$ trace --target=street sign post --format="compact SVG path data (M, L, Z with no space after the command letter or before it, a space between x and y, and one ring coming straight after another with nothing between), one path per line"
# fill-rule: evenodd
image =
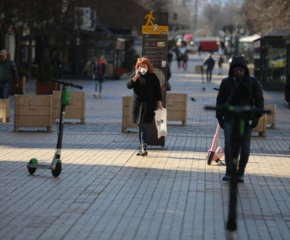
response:
M157 76L159 80L162 91L162 101L164 108L166 101L166 95L165 84L167 73L167 60L168 44L167 40L168 36L168 12L151 12L143 13L142 37L143 35L142 55L148 57L154 68L154 72ZM148 145L162 146L163 148L165 145L165 137L157 138L157 129L154 122L150 124L149 130L149 134Z

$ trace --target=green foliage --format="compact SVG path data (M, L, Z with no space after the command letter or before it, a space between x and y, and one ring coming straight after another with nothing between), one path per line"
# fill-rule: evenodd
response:
M44 64L46 63L41 63L38 70L37 79L38 82L46 82L50 81L51 77L50 65Z
M19 77L21 77L26 76L27 78L28 74L28 71L26 67L22 65L22 66L19 67L18 72Z
M57 65L58 64L53 64L51 67L51 74L53 79L60 79L61 78L59 68Z

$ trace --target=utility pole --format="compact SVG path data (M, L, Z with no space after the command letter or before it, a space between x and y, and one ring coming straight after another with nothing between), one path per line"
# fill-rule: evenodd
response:
M198 0L195 0L195 6L194 21L194 30L196 33L197 29L197 25L198 13Z
M77 30L76 47L76 73L77 77L80 77L80 34L81 18L82 11L81 9L77 9Z

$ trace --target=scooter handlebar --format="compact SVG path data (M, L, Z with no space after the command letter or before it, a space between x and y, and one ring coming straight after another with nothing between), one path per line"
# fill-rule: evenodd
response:
M237 114L252 113L269 114L273 113L270 111L272 110L266 110L262 108L253 108L249 106L236 106L227 105L223 106L205 106L204 110L222 110L230 112Z
M83 86L77 85L70 82L63 81L61 80L51 79L50 81L59 83L60 84L61 84L75 88L78 88L82 90L83 88Z

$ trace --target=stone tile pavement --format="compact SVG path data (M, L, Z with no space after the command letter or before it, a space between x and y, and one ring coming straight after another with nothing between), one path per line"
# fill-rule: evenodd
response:
M217 92L212 89L218 86L222 76L215 75L211 83L202 84L200 75L194 73L194 66L201 63L201 59L190 60L188 72L176 68L176 63L172 62L172 92L188 93L188 107L187 126L183 126L178 122L169 122L168 130L169 134L166 140L166 150L150 149L148 157L136 157L137 137L136 130L132 128L131 133L121 133L122 97L133 93L125 88L126 80L106 80L103 87L103 96L100 100L93 97L93 82L89 80L79 80L75 82L83 86L87 94L86 125L66 120L62 154L63 170L58 178L53 178L50 171L37 169L36 173L32 176L27 173L26 165L33 156L41 162L50 163L54 154L57 136L57 125L54 125L52 133L41 132L41 129L26 129L17 133L13 133L13 97L11 97L11 122L0 126L0 239L92 239L120 239L124 240L155 239L225 239L228 208L229 184L221 181L225 168L215 162L208 166L205 159L206 153L211 144L216 125L216 120L213 112L204 110L204 105L214 105ZM290 127L289 110L283 101L283 93L264 91L266 103L277 105L277 129L268 129L266 137L259 137L253 132L251 155L247 169L244 184L238 184L238 234L240 239L290 239L290 172L289 163ZM28 82L28 92L33 92L33 82ZM218 145L223 146L223 137L221 131ZM192 96L197 101L191 101Z

